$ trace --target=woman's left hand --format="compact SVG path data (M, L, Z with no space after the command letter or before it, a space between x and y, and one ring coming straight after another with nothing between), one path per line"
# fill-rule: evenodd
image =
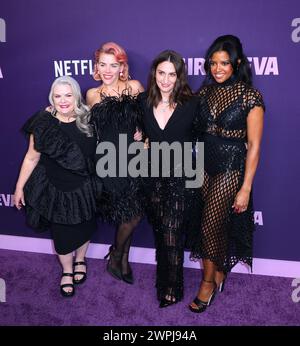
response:
M239 190L235 198L234 204L233 204L232 208L234 208L234 212L237 213L241 213L246 211L247 210L250 196L250 191L244 190L243 188Z

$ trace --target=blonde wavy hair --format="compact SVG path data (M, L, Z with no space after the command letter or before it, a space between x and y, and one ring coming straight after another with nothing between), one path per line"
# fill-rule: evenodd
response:
M93 130L90 124L89 125L90 119L90 113L89 108L84 102L81 92L80 86L76 80L69 76L63 76L55 79L51 86L49 97L49 101L52 106L54 113L55 111L53 96L54 88L58 85L68 85L71 87L75 100L75 105L74 109L76 117L76 124L79 130L85 134L89 137L93 137Z

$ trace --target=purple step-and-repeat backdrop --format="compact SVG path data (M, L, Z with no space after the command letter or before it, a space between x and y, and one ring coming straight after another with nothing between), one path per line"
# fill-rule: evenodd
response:
M203 59L206 48L217 36L230 33L239 36L244 45L245 52L251 63L255 86L263 93L266 105L265 127L260 164L254 186L256 231L254 257L263 258L300 261L299 204L299 158L300 138L299 134L300 118L299 86L300 36L300 0L254 0L250 1L228 0L203 1L159 0L144 1L138 0L116 0L112 1L82 0L28 0L24 1L8 0L1 2L0 19L0 94L1 106L0 151L1 164L0 177L0 234L50 238L50 233L37 234L26 227L23 214L16 211L12 204L12 196L21 161L27 148L27 143L20 129L25 120L37 110L46 107L49 87L55 77L65 74L77 79L85 93L88 88L98 85L91 77L94 50L107 41L115 41L125 47L129 56L131 76L146 85L148 71L152 58L163 50L169 48L180 52L186 61L190 84L195 91L204 79ZM144 220L136 232L133 243L137 246L153 247L151 228ZM93 242L109 243L113 237L112 227L101 224Z

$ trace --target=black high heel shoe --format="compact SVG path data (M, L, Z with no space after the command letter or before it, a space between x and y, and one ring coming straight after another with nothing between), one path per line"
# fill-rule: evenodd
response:
M193 300L193 303L198 307L194 307L190 305L189 306L190 311L194 312L195 313L201 313L205 311L207 307L209 307L214 299L217 292L217 286L215 282L216 281L210 281L202 279L204 281L210 283L214 283L214 288L207 302L205 302L201 300L197 297Z
M109 257L109 260L106 268L107 270L107 272L115 278L119 280L122 280L123 278L121 270L121 261L122 253L117 253L115 247L112 245L111 244L108 254L103 258L106 259ZM117 264L115 268L112 265L112 261L119 263L119 267Z
M219 284L218 289L219 292L223 292L224 290L225 283L227 278L227 275L225 275L221 283Z
M72 297L74 295L75 291L74 285L73 283L71 284L61 284L60 287L60 292L63 297ZM73 278L74 274L72 273L62 273L62 277L64 276L68 276ZM71 287L72 289L72 291L68 292L63 289L67 287Z
M173 296L170 300L166 298L161 299L160 302L159 306L160 308L164 308L177 303L178 302Z
M79 265L84 265L86 268L87 270L87 265L85 261L77 261L79 262L74 262L73 266L74 268L74 274L73 272L74 278L74 283L76 284L80 284L84 283L87 277L87 273L82 271L75 271L75 267ZM84 276L80 279L76 280L75 277L77 275L82 275Z
M132 270L129 264L128 262L128 264L129 272L125 274L123 273L122 272L122 277L123 281L129 284L133 284L134 282L134 280ZM122 257L125 255L127 255L128 258L128 252L123 252Z

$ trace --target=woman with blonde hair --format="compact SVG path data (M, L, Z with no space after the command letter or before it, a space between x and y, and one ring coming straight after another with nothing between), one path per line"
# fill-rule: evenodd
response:
M92 235L97 227L95 215L96 211L96 196L101 195L101 182L95 175L94 156L96 148L96 139L92 127L89 123L90 115L88 108L83 102L79 85L72 77L64 76L56 79L52 84L49 96L49 100L52 107L52 113L45 111L39 111L25 123L24 130L30 137L28 150L24 158L14 194L16 207L20 210L24 205L28 224L38 230L51 229L55 248L63 269L60 291L63 297L71 297L75 294L74 284L82 284L86 278L86 268L85 255ZM74 250L76 255L73 264L73 254Z

